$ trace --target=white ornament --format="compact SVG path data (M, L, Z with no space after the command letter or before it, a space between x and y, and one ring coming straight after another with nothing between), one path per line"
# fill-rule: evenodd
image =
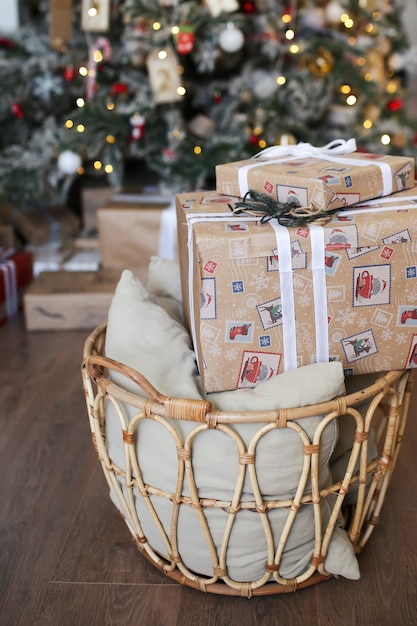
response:
M336 24L340 23L340 19L344 11L342 7L336 0L332 0L325 8L325 15L328 22L332 24Z
M236 52L241 49L244 43L244 37L243 33L239 29L235 27L233 23L229 22L226 29L220 33L219 40L219 46L223 51L231 53Z
M397 72L403 70L406 65L406 61L405 56L399 53L394 53L389 57L388 62L389 67L392 71Z
M258 99L268 98L275 92L277 88L277 84L276 79L277 77L275 73L260 69L253 71L252 76L252 88L255 95Z
M60 171L68 175L75 174L82 164L82 160L79 154L74 152L70 150L64 150L58 157L57 164Z

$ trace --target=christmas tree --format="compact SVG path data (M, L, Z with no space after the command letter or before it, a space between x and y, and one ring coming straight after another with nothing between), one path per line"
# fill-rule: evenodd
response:
M17 208L36 203L50 204L64 201L73 177L93 167L116 189L122 188L127 163L140 159L159 177L161 188L172 192L212 187L215 164L244 159L271 145L304 142L321 145L337 138L355 137L360 150L379 153L416 155L416 121L406 117L407 71L412 52L401 22L402 5L394 0L240 0L121 0L73 1L63 33L50 33L56 4L26 0L27 22L14 31L0 34L0 196Z

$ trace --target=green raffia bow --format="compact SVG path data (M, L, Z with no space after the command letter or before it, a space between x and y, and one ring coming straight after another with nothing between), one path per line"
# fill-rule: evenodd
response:
M260 223L264 223L274 218L283 226L302 226L310 222L318 222L325 223L341 208L326 210L319 209L315 207L300 207L295 201L291 201L284 203L280 203L269 196L250 189L245 195L242 200L234 205L228 204L229 207L234 214L249 213L255 215L261 215Z

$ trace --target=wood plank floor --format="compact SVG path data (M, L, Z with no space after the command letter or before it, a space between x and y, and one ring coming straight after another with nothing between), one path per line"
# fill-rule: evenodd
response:
M130 539L129 532L108 498L107 487L91 443L80 373L80 363L86 331L55 333L25 333L22 315L0 326L0 370L1 418L0 457L0 625L5 626L126 626L230 626L279 625L404 626L417 624L417 396L415 388L404 442L383 510L380 522L360 558L361 581L333 580L292 594L244 599L204 594L172 582L140 556Z

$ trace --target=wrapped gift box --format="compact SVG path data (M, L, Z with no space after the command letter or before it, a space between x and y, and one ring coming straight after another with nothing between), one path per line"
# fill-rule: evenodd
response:
M228 205L234 200L212 192L180 194L177 198L180 261L184 307L204 385L207 392L254 386L258 382L278 373L317 361L342 360L347 375L417 367L417 191L410 191L342 211L324 226L284 228L275 220L261 224L254 215L233 215Z
M84 329L92 329L106 320L108 311L120 274L119 270L101 270L97 271L63 271L43 272L34 280L24 297L25 324L28 331L42 331Z
M24 292L33 279L33 265L31 252L25 251L16 251L12 248L0 248L0 322L15 316L22 304Z
M379 155L355 152L339 155L336 149L321 150L305 144L285 147L278 146L265 150L255 158L216 166L216 189L219 193L243 198L249 189L268 195L283 204L293 200L299 206L325 210L337 209L370 199L388 195L412 187L414 183L414 159L406 157ZM284 154L291 149L291 154Z
M45 244L56 241L62 242L76 235L80 228L80 219L76 214L66 207L49 208L51 209L23 211L18 212L15 218L15 226L17 231L27 243L36 246Z
M154 198L139 195L134 197L132 201L123 200L123 196L109 203L97 211L97 217L100 253L103 267L120 269L129 268L142 280L146 282L150 257L158 254L167 258L172 259L176 257L176 239L175 206L170 207L169 199L158 196ZM161 238L166 239L166 244L161 243Z

